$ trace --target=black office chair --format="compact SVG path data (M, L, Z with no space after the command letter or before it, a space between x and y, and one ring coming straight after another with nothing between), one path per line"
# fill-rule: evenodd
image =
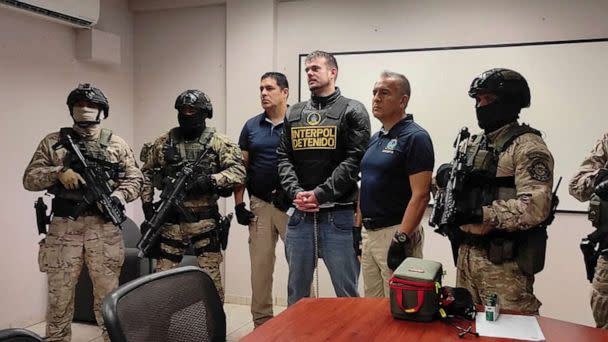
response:
M226 318L219 295L211 277L202 269L192 266L187 266L147 275L123 285L108 295L104 300L102 309L106 328L110 337L113 342L185 342L226 341Z
M25 329L15 328L0 330L0 342L39 342L43 341L42 337L30 331Z

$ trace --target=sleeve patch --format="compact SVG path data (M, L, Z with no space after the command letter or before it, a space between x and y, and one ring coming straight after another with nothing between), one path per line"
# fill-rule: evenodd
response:
M551 177L551 173L550 169L547 164L546 160L542 158L535 158L530 165L527 170L530 174L531 178L541 182L547 182Z

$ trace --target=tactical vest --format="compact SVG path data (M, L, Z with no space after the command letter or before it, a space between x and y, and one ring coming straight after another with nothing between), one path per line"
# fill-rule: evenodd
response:
M198 139L190 141L186 141L180 132L179 126L170 130L168 138L163 147L164 159L166 164L156 172L152 180L155 187L162 190L163 188L163 182L166 177L171 177L184 167L184 162L189 163L194 163L202 151L206 150L216 130L211 127L206 127ZM214 153L208 153L205 158L205 162L201 163L199 172L207 174L213 174L219 172L219 156ZM170 150L174 155L171 162L167 159L167 154Z
M97 140L86 140L81 138L79 134L70 127L65 127L60 129L59 134L59 139L65 139L68 134L73 138L75 144L78 148L85 159L90 169L104 181L107 182L112 189L116 189L118 179L124 176L125 171L118 162L112 162L110 158L107 150L110 145L112 131L108 129L101 129L100 134ZM87 187L81 187L76 190L70 190L65 188L61 183L57 183L47 191L55 195L52 201L52 211L55 216L62 217L70 217L74 215L74 211L79 202L83 201L83 197ZM68 151L63 161L64 167L73 169L76 173L82 173L83 170L77 157ZM96 215L103 215L94 203L78 214L81 216Z
M79 134L70 127L64 127L59 130L60 139L64 139L68 134L73 138L76 145L81 152L90 168L92 168L96 174L101 175L110 185L113 188L117 187L117 182L120 176L124 176L124 171L120 166L118 162L112 162L109 157L107 149L110 145L112 135L112 131L108 129L102 128L97 140L89 140L81 139ZM77 201L82 199L83 192L83 188L76 190L67 190L62 186L58 189L54 189L50 191L57 197ZM76 172L82 172L82 171L76 156L68 153L64 159L64 167L71 168Z
M348 98L340 96L332 105L320 110L316 109L308 111L306 107L307 102L301 102L292 106L287 119L290 127L284 129L290 129L292 150L295 157L297 174L300 183L306 190L310 190L327 179L346 156L345 146L340 146L341 136L350 133L340 129L341 124L349 102Z
M494 142L490 143L485 135L476 135L471 138L471 143L468 145L466 153L467 157L467 165L471 173L465 189L465 193L471 192L473 196L469 196L477 200L476 206L486 206L491 204L495 200L507 200L516 198L516 192L514 176L510 176L496 177L500 154L507 150L516 139L520 136L527 133L532 133L540 136L542 134L538 130L534 129L527 125L523 124L509 127L506 132L502 133Z

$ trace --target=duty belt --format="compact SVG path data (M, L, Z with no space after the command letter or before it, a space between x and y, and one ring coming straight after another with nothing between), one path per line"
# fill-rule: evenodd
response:
M69 217L73 216L76 207L79 202L72 200L59 197L54 197L52 200L52 211L54 216L61 217ZM85 216L102 216L101 211L94 204L90 206L79 215L80 217Z
M217 205L212 206L198 207L185 207L186 210L190 210L193 217L194 217L195 221L190 223L199 222L197 221L208 219L219 219L219 209ZM174 213L173 215L169 215L166 220L167 223L179 224L180 223L186 222L186 220L183 216L178 213Z
M477 235L463 232L462 237L462 244L483 248L488 247L489 243L493 237L485 235Z
M378 230L399 224L402 222L402 217L369 217L362 219L363 225L367 230Z

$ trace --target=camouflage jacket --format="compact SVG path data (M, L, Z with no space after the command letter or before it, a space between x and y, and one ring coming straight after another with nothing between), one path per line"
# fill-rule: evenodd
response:
M230 140L228 136L215 132L207 145L210 150L205 157L202 164L206 169L215 170L210 176L214 179L217 187L221 189L231 189L238 185L245 184L246 172L241 152L237 145ZM143 202L152 202L154 198L154 186L152 180L154 173L158 170L170 166L165 160L164 148L169 138L169 132L162 135L155 140L144 157L145 161L142 170L144 177L144 181L141 196ZM187 206L198 206L213 205L219 197L217 194L209 195L201 195L193 200L192 196L188 196L188 200L184 204Z
M608 131L597 142L587 158L584 159L578 171L569 182L569 193L574 197L580 201L588 201L593 193L594 189L595 179L600 170L604 170L608 171Z
M59 183L58 174L64 166L64 162L67 152L64 148L53 150L52 146L60 140L60 132L55 132L48 135L41 141L24 173L23 180L24 189L32 191L41 191L46 190ZM112 195L117 197L124 203L132 201L138 197L140 192L143 179L142 174L138 167L134 158L132 150L124 140L113 133L110 139L110 144L107 148L107 156L110 162L117 163L124 172L121 172L118 178ZM95 140L99 137L99 131L96 134L85 139Z

